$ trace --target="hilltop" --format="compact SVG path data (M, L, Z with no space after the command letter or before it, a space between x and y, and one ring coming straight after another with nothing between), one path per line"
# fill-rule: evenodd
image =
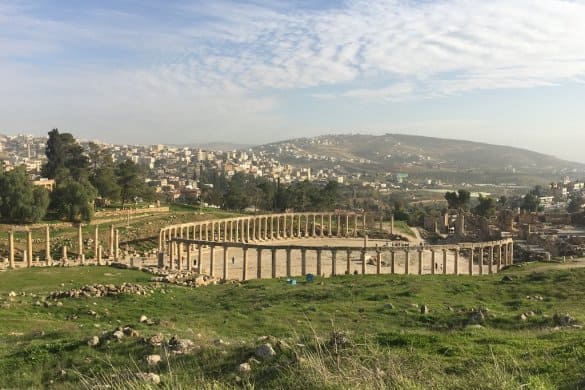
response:
M418 175L427 175L432 177L439 173L447 174L474 173L478 178L482 175L490 175L502 180L510 179L517 182L510 175L537 177L541 179L585 170L585 164L566 161L555 157L520 148L468 141L399 134L371 135L353 134L349 135L328 135L311 138L300 138L263 145L256 149L271 155L280 155L280 159L290 163L305 163L318 169L330 165L340 165L350 171L389 171L402 172Z

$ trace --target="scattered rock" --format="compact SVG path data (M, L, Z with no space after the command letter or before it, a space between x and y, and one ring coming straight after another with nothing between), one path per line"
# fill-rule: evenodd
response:
M142 381L148 383L154 384L156 385L160 384L161 380L159 375L152 373L148 373L138 372L140 373L136 373L136 377Z
M504 275L501 280L503 282L510 282L514 280L512 276L508 275Z
M290 350L291 348L289 344L284 340L283 341L282 339L277 341L277 348L281 351Z
M127 294L146 295L152 291L139 284L131 283L124 283L118 286L112 284L104 285L101 284L89 285L84 286L78 289L73 289L66 291L55 291L50 293L47 297L49 299L53 299L72 298L116 296L122 294Z
M117 330L112 333L112 337L118 341L121 341L123 339L124 335L123 331L119 330Z
M10 291L8 295L8 297L12 298L17 296L16 292L12 291Z
M123 332L125 336L130 337L139 337L140 335L140 333L136 330L131 327L127 326L123 328Z
M151 337L147 340L147 344L151 345L152 346L161 346L164 341L164 336L160 333Z
M178 354L182 354L189 353L195 346L192 340L188 339L180 339L176 337L178 336L173 336L169 341L169 347L171 351Z
M238 373L243 374L250 373L252 370L251 364L246 362L238 365L237 370Z
M525 321L529 318L528 317L525 313L522 313L521 315L520 313L519 320L524 321Z
M146 361L149 366L155 366L159 364L161 360L161 356L157 354L153 354L151 355L147 355L145 358Z
M276 352L275 351L270 343L265 343L257 348L255 354L259 359L264 360L268 360L276 356Z
M573 317L566 313L555 313L553 317L553 320L556 325L561 326L568 326L574 323L575 319Z
M148 319L148 317L144 315L141 315L140 319L139 320L140 323L145 323Z
M428 306L423 304L424 305L420 306L420 310L421 314L425 315L429 313L430 310L429 310Z
M95 347L99 345L100 344L100 340L98 336L94 336L88 340L87 344L91 347Z
M387 309L394 309L394 305L392 303L388 303L384 305L384 308Z

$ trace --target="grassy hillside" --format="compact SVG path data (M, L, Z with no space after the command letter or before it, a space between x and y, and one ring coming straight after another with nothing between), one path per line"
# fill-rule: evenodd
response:
M150 275L141 272L102 267L34 269L0 273L0 388L91 388L107 385L117 388L142 388L148 385L136 378L136 372L155 372L161 376L161 388L456 388L461 389L478 388L576 388L584 386L585 337L580 325L585 321L585 269L552 269L537 264L510 269L499 275L481 277L455 276L344 276L291 286L281 279L212 286L195 289L149 282ZM67 298L43 301L51 291L66 290L93 283L118 284L123 282L139 283L152 291L146 295L124 294L111 297ZM196 349L189 354L173 355L166 346L152 346L142 340L159 333L169 340L172 335L193 340ZM140 332L140 337L125 337L119 342L101 335L127 324ZM266 362L254 357L256 347L268 341L275 348L276 356ZM149 368L143 357L153 353L161 355L162 363ZM249 360L251 373L237 373L236 366ZM94 335L104 339L96 348L86 343ZM138 321L142 314L154 320L152 326ZM575 320L564 323L558 313L567 313ZM505 274L512 280L502 281Z

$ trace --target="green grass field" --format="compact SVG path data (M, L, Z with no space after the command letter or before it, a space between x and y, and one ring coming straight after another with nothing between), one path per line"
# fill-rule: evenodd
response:
M341 276L293 286L280 279L211 286L196 289L151 283L148 273L104 267L34 269L3 272L0 278L0 388L132 388L148 387L133 377L132 372L151 371L160 374L162 381L156 388L408 388L509 389L581 388L585 386L585 332L579 325L585 321L585 269L557 269L533 264L508 270L498 275L479 277L457 276ZM161 333L169 338L173 335L193 340L198 349L189 355L167 355L164 348L148 346L138 338L128 338L94 348L87 345L88 338L129 324L146 337ZM151 295L122 295L114 297L60 299L62 306L42 304L44 297L50 292L96 283L117 284L134 281L154 289ZM237 374L235 367L253 356L259 336L272 336L289 344L272 360L253 364L250 374ZM575 326L558 327L553 316L557 313L567 313L575 319ZM149 369L142 357L151 353L160 353L164 363ZM143 314L157 321L156 325L139 324L139 317ZM520 313L533 312L526 320L519 320ZM420 305L426 305L430 312L421 315ZM503 275L511 275L512 281L502 281ZM484 318L473 312L481 308ZM17 292L17 297L8 298L11 291Z

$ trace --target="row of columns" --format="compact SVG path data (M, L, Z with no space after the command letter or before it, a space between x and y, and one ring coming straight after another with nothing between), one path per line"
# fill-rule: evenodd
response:
M176 238L210 241L242 242L263 241L275 239L327 237L356 237L358 230L365 230L366 224L365 214L360 215L354 214L308 213L293 213L289 214L276 214L207 221L183 225L173 226L161 229L159 237L159 251L163 252L167 241ZM321 227L317 233L317 226Z
M229 249L237 249L242 251L242 280L248 279L247 271L248 265L248 250L253 248L256 252L256 278L261 279L263 275L262 253L268 250L271 254L271 278L277 277L277 251L286 251L285 273L288 277L292 276L292 250L300 251L301 257L301 275L307 275L307 252L314 252L316 260L316 274L323 275L322 252L331 252L331 269L329 274L333 276L338 275L337 265L337 258L338 252L346 252L346 266L345 273L351 273L351 255L355 252L360 252L361 274L367 274L367 253L373 251L376 255L375 259L376 273L382 274L382 256L385 251L390 253L390 274L397 274L396 259L396 253L403 252L405 256L404 274L410 274L410 266L411 254L418 253L417 274L422 275L425 262L425 252L430 251L431 255L430 262L431 274L438 273L439 264L442 260L442 274L447 274L448 253L452 252L454 257L453 274L464 274L463 269L459 269L459 258L462 251L469 251L467 274L473 275L475 253L479 253L479 274L483 274L484 263L487 252L488 274L499 271L502 267L513 264L513 243L509 241L495 243L476 247L436 248L422 248L418 249L408 248L385 250L378 248L346 248L342 249L326 247L272 247L232 245L228 243L200 242L183 239L177 239L170 242L171 253L169 265L171 269L186 269L191 270L193 266L192 247L196 247L198 252L197 265L200 273L208 272L211 276L220 276L224 279L229 279ZM218 248L223 252L222 275L215 275L215 253ZM208 254L207 259L203 259L203 246L207 247ZM441 260L437 254L442 254ZM186 257L182 256L186 251Z
M112 224L110 227L109 248L108 256L111 260L119 258L119 232ZM23 252L23 265L28 268L33 266L33 249L32 230L27 230L26 248ZM94 247L94 260L100 265L102 265L103 257L103 249L100 244L99 235L99 226L95 225L93 241ZM45 255L44 260L46 265L53 265L54 261L51 254L51 237L50 228L47 224L45 228ZM16 250L14 242L14 231L10 231L8 241L9 250L8 259L8 266L12 269L16 268ZM78 224L77 241L78 256L76 260L83 264L86 262L84 251L82 226ZM68 255L68 247L63 245L62 250L61 262L65 262L69 260Z

